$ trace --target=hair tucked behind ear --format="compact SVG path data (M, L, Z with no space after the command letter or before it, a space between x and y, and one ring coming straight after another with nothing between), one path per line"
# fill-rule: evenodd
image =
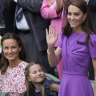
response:
M68 13L68 9L70 5L73 5L79 8L83 13L84 14L86 14L86 17L84 21L83 20L81 27L82 25L82 30L87 33L87 35L85 41L88 45L89 40L90 41L91 41L90 34L94 34L93 33L95 34L95 30L94 30L91 18L90 11L85 1L86 0L71 0L68 5L66 9L66 16ZM63 34L66 36L70 36L72 32L72 29L68 21L68 19L65 26L65 27L62 28Z
M1 56L2 54L1 59L0 66L1 74L4 74L5 73L8 66L9 66L9 62L8 61L5 57L3 51L3 42L8 39L12 39L16 40L16 41L18 45L21 49L21 51L19 53L19 57L20 59L25 61L26 59L26 55L24 47L22 41L18 35L15 33L11 32L9 33L5 33L2 38L1 40L2 52Z

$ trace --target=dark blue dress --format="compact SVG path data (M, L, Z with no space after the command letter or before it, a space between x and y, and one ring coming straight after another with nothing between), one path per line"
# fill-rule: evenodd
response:
M50 89L48 85L52 84L53 82L54 84L54 80L47 80L43 83L44 85L46 96L58 96L58 93L56 93L51 90ZM36 92L35 91L34 96L42 96L41 91L40 92ZM24 96L27 96L27 92L26 91Z

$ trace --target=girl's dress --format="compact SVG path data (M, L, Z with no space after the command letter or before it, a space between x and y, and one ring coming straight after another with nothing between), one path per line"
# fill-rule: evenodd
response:
M63 74L61 82L59 91L59 95L57 96L93 96L93 92L90 81L88 79L88 68L90 63L90 59L92 58L96 58L96 35L90 35L90 38L91 36L93 47L90 42L90 40L87 46L85 42L86 34L87 33L77 33L73 32L69 37L64 36L61 32L61 35L60 42L58 46L62 48L62 53L63 67L64 65L63 70Z
M47 80L43 83L44 85L46 96L58 96L58 93L56 93L51 90L50 90L49 86L50 84L54 83L54 80ZM42 96L41 90L40 92L36 92L34 93L34 96ZM27 96L27 91L24 96ZM59 82L57 82L59 84ZM55 83L56 83L56 82Z
M0 91L4 92L9 93L10 96L23 96L26 90L25 81L25 77L24 72L25 68L28 63L23 61L24 62L22 62L17 66L13 68L8 67L4 75L1 75L1 70L0 73Z

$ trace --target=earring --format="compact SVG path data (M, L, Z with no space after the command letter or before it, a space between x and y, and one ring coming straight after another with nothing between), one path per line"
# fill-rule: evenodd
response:
M86 19L83 19L83 23L85 20Z

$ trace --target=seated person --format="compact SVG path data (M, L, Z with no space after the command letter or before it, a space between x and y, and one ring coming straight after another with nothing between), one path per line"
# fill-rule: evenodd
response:
M39 65L37 62L31 62L27 65L29 66L26 66L25 71L25 75L26 85L27 91L24 96L58 96L59 87L59 83L58 85L54 80L48 80L46 79L44 71L40 63Z
M26 90L25 81L24 70L26 66L28 63L24 61L26 57L26 56L22 42L18 35L14 33L4 33L6 34L2 37L1 41L2 49L2 53L0 67L0 91L5 92L9 94L8 96L23 96Z

